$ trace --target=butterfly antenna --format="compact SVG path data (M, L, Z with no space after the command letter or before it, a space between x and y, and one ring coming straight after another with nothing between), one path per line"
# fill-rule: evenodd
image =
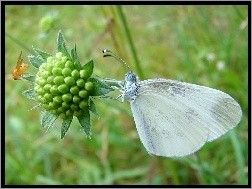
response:
M130 71L131 71L131 70L127 63L121 58L111 51L106 49L105 48L102 52L104 53L103 57L109 57L110 56L114 58L125 65ZM107 53L109 54L106 54Z

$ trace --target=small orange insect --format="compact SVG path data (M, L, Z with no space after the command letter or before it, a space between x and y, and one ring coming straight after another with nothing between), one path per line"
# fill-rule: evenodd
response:
M19 56L16 68L13 70L12 75L14 80L15 80L19 79L24 72L28 69L29 65L24 63L23 64L22 54L22 50Z

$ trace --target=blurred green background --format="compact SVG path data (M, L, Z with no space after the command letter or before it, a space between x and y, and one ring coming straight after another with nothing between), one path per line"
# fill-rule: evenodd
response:
M5 119L5 184L176 184L248 184L248 25L248 6L93 6L25 6L6 6L5 15ZM21 80L14 81L11 74L16 65L17 59L21 50L23 51L24 62L28 62L27 56L32 53L32 45L55 55L57 34L61 29L67 43L71 49L76 42L80 62L85 63L90 59L94 59L95 65L94 73L100 76L123 80L127 68L112 58L103 58L102 49L110 49L127 62L133 71L137 73L141 79L160 77L168 78L203 85L221 90L231 95L241 106L244 114L239 126L217 140L207 144L196 154L181 158L171 158L153 157L148 154L140 141L133 119L128 102L122 103L108 99L94 99L101 118L92 117L92 140L86 137L77 120L75 118L64 140L60 140L60 132L61 122L57 121L55 126L48 130L40 126L40 109L29 111L36 103L25 98L21 93L29 87L29 83ZM28 73L36 73L35 68L30 68Z

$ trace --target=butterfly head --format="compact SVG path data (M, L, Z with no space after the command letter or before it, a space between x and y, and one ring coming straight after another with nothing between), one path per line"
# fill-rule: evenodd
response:
M125 75L125 81L131 83L136 83L137 82L137 78L136 74L130 71L131 72L127 72Z

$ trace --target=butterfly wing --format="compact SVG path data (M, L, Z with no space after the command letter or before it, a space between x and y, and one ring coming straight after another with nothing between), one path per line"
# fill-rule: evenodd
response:
M210 88L192 84L165 79L152 79L140 82L140 87L138 91L137 98L133 101L131 101L131 107L138 132L141 140L147 151L151 154L168 157L177 156L182 156L190 154L196 151L202 147L206 141L211 141L219 137L238 124L241 118L242 113L239 104L231 97L226 93Z
M19 69L23 61L22 56L22 50L21 52L18 59L16 67L16 69Z

